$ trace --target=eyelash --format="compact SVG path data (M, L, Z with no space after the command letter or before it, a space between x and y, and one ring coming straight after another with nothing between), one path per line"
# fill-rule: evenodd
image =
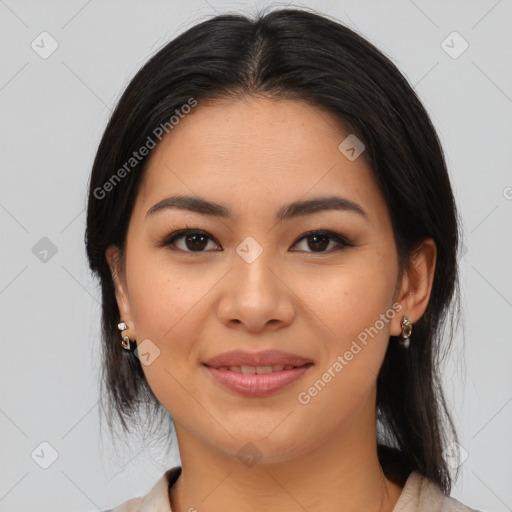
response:
M356 247L356 245L350 242L345 238L337 233L327 230L311 230L301 235L294 243L294 245L303 240L313 236L321 236L329 238L337 243L339 245L333 249L332 248L326 251L297 251L300 252L307 252L313 254L327 254L341 249L344 247ZM206 232L197 228L188 228L186 229L182 229L174 232L165 237L158 245L158 247L169 247L173 250L176 250L192 254L199 254L209 252L204 250L198 251L194 251L186 250L175 247L171 247L175 241L188 235L202 235L214 241L218 245L220 245L215 239Z

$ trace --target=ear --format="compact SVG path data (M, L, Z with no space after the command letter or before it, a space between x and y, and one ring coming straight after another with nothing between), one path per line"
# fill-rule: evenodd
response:
M401 324L403 316L406 316L413 325L420 319L427 307L429 301L432 288L437 254L436 244L432 238L426 238L412 254L409 269L405 270L401 277L395 301L399 303L403 308L398 315L394 317L391 323L391 335L395 336L399 336L402 331Z
M121 263L119 247L112 245L107 248L105 255L111 272L115 290L115 294L120 316L120 321L124 321L127 326L127 330L123 331L123 335L128 335L131 339L135 339L135 328L131 311L129 297L127 291L126 281L124 269Z

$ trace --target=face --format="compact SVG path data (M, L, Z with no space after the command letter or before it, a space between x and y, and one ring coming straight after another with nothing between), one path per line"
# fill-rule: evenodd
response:
M383 197L363 156L351 160L337 147L350 134L334 117L305 103L291 100L248 99L200 105L180 122L153 151L140 187L128 228L124 269L117 275L116 294L121 317L128 325L130 335L146 353L143 369L154 394L174 418L177 430L226 454L235 455L246 442L254 443L266 461L282 461L314 448L347 426L373 395L390 334L399 335L403 313L413 320L416 313L403 299L410 282L399 276L398 260L389 213ZM223 215L195 211L161 201L174 196L193 196L221 206ZM215 357L234 350L245 352L253 366L234 359L205 365ZM285 208L292 203L312 201L337 197L339 207L315 202L308 208ZM259 353L278 350L285 353L285 360L254 359ZM274 361L274 375L245 375L246 371L268 372ZM106 253L112 268L116 269L114 246ZM296 369L279 368L289 360Z

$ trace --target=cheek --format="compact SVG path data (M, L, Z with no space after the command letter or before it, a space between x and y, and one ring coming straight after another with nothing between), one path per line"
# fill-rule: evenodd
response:
M205 295L214 284L206 274L199 277L196 271L193 276L185 268L180 271L141 257L133 260L146 263L134 264L131 270L132 281L129 283L132 313L138 343L149 338L156 348L154 352L159 355L148 365L142 365L143 371L152 390L164 407L172 413L181 410L191 397L184 391L183 384L189 393L195 393L194 382L189 382L190 365L194 358L194 341L200 338L202 321L199 317L204 314L204 310L207 299Z
M304 385L297 398L304 413L312 417L322 418L322 429L337 428L345 422L363 405L374 388L376 379L387 349L389 337L390 320L396 313L392 306L394 278L393 271L386 276L380 271L372 269L364 263L359 274L356 266L351 267L351 272L340 272L309 296L305 301L321 320L321 330L329 336L317 336L318 341L324 344L324 352L321 363ZM315 435L314 429L319 427L314 422L305 427L304 436ZM337 411L325 417L325 410Z
M189 379L191 355L194 349L194 341L200 337L201 322L197 316L202 314L204 295L213 285L205 275L199 277L196 271L195 276L183 268L179 271L166 265L139 256L131 269L132 282L129 282L132 314L138 342L148 339L155 345L158 356L148 365L143 364L142 368L149 385L159 401L173 416L182 417L190 405L190 394L195 396L200 394L200 390L195 390L195 383Z
M304 284L304 291L309 289L309 295L304 293L305 297L304 301L321 321L322 331L326 336L316 336L324 345L324 356L321 364L309 381L305 385L303 398L310 404L306 408L313 414L321 414L322 408L328 408L335 404L339 411L343 411L343 415L334 415L331 419L334 424L342 422L360 406L373 388L388 346L390 321L397 313L393 307L393 295L398 269L393 263L393 252L377 253L368 251L359 253L357 258L335 271L331 268L329 272L329 279L319 281L320 285L313 288Z
M198 278L197 271L181 267L178 269L146 257L142 256L134 260L134 264L131 270L132 281L129 283L132 313L138 336L153 338L161 344L167 339L180 339L180 332L184 330L190 333L194 328L194 323L190 320L195 308L200 305L201 300L211 285L207 276Z
M297 293L310 311L321 320L325 332L329 340L340 343L340 349L355 338L367 328L374 325L381 315L386 313L391 307L396 279L397 268L393 265L393 260L383 256L363 253L358 255L345 265L335 268L331 267L313 275L306 273L296 275L295 280ZM390 327L388 322L384 331ZM382 269L388 269L384 273Z

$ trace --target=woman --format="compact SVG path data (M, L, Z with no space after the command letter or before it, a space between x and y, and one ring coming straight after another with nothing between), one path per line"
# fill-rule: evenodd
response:
M170 420L178 441L181 465L168 470L145 497L131 498L113 511L333 511L341 510L409 511L472 510L449 497L456 435L439 384L439 350L445 326L457 304L458 277L456 259L459 236L458 217L442 150L428 115L404 77L371 43L338 22L305 10L283 9L252 19L225 14L196 25L165 46L144 65L125 90L100 142L90 181L86 241L89 264L101 281L103 305L104 379L110 423L117 418L126 431L141 418L137 414L142 406L151 417Z

